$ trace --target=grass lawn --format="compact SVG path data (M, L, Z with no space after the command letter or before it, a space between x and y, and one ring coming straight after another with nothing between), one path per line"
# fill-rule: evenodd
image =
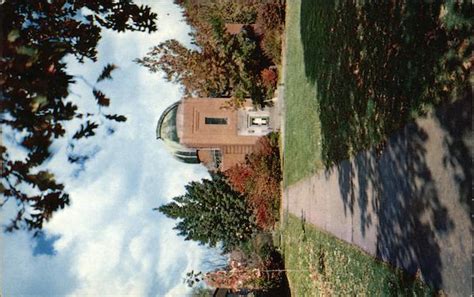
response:
M277 242L283 254L285 261L285 266L291 290L292 296L409 296L431 296L434 292L420 281L412 277L407 277L403 272L373 258L357 248L316 229L310 225L306 224L299 218L289 214L286 221L282 222L281 237L281 243Z
M304 54L303 45L300 32L300 1L288 1L286 15L286 60L285 95L286 117L285 121L284 158L284 180L285 186L291 184L308 175L314 173L323 167L321 156L320 121L318 114L318 103L315 99L316 95L316 90L314 82L307 78L304 67Z
M439 1L338 1L292 0L287 2L286 20L285 85L285 114L283 165L283 182L286 187L320 170L337 164L363 150L371 148L381 149L389 136L417 117L424 115L438 105L460 97L455 95L470 90L469 76L473 61L472 54L474 39L472 35L473 20L470 2ZM433 292L419 281L408 277L401 271L376 260L358 249L327 234L302 223L300 219L290 215L282 225L281 247L293 296L344 296L429 295Z
M285 104L286 108L284 167L284 184L289 185L325 166L330 166L350 157L360 151L378 145L381 149L388 136L416 117L424 114L436 105L448 101L456 93L469 88L469 76L474 39L471 35L473 22L468 1L461 4L452 1L427 3L416 1L367 1L335 1L291 0L287 5L286 42Z

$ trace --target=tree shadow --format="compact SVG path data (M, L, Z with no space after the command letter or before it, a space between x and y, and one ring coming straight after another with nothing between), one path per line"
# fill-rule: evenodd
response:
M446 262L450 258L462 257L464 253L462 245L451 247L449 243L443 241L445 235L455 232L457 224L460 229L456 236L468 235L461 229L471 225L468 218L470 211L469 199L472 195L472 148L474 141L472 130L472 98L468 89L456 101L438 107L432 114L433 122L438 124L442 131L430 134L416 122L409 123L400 131L392 135L381 152L374 149L360 153L351 161L345 160L334 167L339 177L339 188L346 215L359 217L359 222L353 225L353 230L359 227L361 236L366 237L366 228L371 228L375 216L377 221L376 230L376 256L413 274L419 271L426 283L437 289L444 288L443 269L455 265L459 271L456 276L468 275L470 267L462 263ZM442 138L442 147L431 148L431 160L427 160L429 136ZM456 294L465 295L467 288L458 287L454 289ZM449 257L441 258L442 248L449 248ZM441 171L447 172L447 180L443 180ZM450 187L455 189L450 192L444 192ZM435 169L437 176L432 175Z
M423 143L428 139L425 131L413 123L407 126L402 133L396 135L391 141L378 163L374 182L377 186L379 196L374 200L375 212L378 218L377 245L377 256L398 266L404 268L410 273L415 273L419 269L425 281L430 285L436 288L441 288L443 284L441 272L443 268L440 255L440 244L435 240L437 233L452 231L455 226L453 221L449 216L446 208L441 202L433 179L425 158L426 150Z
M439 2L427 3L416 1L368 1L364 3L357 1L324 1L302 0L300 13L305 72L308 80L316 85L320 116L323 160L328 167L348 158L357 152L383 142L394 132L402 127L415 116L426 113L427 107L447 100L452 90L469 84L468 79L470 67L463 65L469 60L473 42L470 38L472 25L464 20L469 18L469 4L456 3L446 4ZM439 17L448 13L446 20Z
M466 88L461 95L463 97L451 104L447 104L436 110L435 115L443 129L447 131L447 135L443 140L443 145L447 148L444 152L443 159L443 164L446 169L453 168L461 168L455 174L454 178L458 184L459 192L459 200L463 205L468 214L470 214L470 200L472 197L472 178L473 174L472 161L472 153L474 150L474 142L472 114L472 93L470 88Z
M278 283L273 287L265 291L259 291L255 292L255 296L266 297L291 297L291 292L288 279L285 272L285 267L284 260L281 254L277 250L273 250L270 256L272 264L270 268L274 270L282 270L278 274Z
M444 166L457 167L449 172L455 173L448 182L457 189L460 205L454 208L452 204L457 198L438 193L440 189L444 190L444 185L437 184L428 160L426 144L429 140L427 132L415 122L409 124L401 131L391 137L380 155L375 149L360 153L351 161L345 161L334 167L339 177L339 189L347 216L356 216L360 219L353 226L353 233L360 232L362 237L366 237L366 229L375 228L376 255L383 260L389 262L395 266L403 268L411 274L419 272L426 283L437 289L443 288L443 262L441 256L442 238L455 230L457 224L464 225L470 223L460 221L459 210L469 213L468 199L473 191L470 187L472 175L471 156L464 139L467 133L472 138L472 131L466 120L462 120L462 112L452 112L459 108L463 110L472 104L467 98L439 108L435 115L443 115L442 119L449 123L443 141L447 147L439 158L444 160ZM454 265L454 263L444 263L444 265ZM448 204L452 212L448 212ZM448 121L449 116L455 117ZM441 171L446 168L436 168ZM374 218L377 223L374 227Z
M435 288L443 288L443 264L439 238L455 230L456 213L448 213L448 204L454 202L438 192L444 186L436 184L428 158L427 145L431 134L413 120L417 116L426 115L429 107L437 106L433 115L443 130L443 167L455 172L454 178L462 208L469 212L468 202L471 195L472 166L470 150L472 146L472 104L468 79L470 67L464 66L472 51L472 41L468 41L471 25L464 25L463 19L467 14L465 4L451 3L450 11L459 18L456 25L442 22L440 16L446 13L444 4L396 1L375 1L366 3L301 0L301 36L303 44L305 73L309 81L315 83L321 126L323 160L328 169L326 175L337 170L340 191L346 216L355 216L353 230L365 237L368 228L376 228L376 256L413 274L419 271L425 282Z

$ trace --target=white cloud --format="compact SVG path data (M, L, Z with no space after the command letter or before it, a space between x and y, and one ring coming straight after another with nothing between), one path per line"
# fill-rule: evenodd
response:
M152 209L183 193L185 183L208 176L205 167L180 163L171 157L155 137L155 126L160 113L168 106L181 98L178 86L163 82L159 74L151 74L131 61L145 54L150 47L167 38L177 38L189 44L188 29L183 23L178 23L180 10L169 1L148 2L159 14L158 26L160 31L153 35L127 33L118 35L105 33L99 47L101 65L70 65L70 73L81 75L93 82L105 63L117 63L120 67L113 75L114 79L100 84L100 88L112 99L111 107L106 112L124 114L129 118L125 124L109 124L117 130L110 137L100 130L93 139L83 141L75 148L76 152L89 152L101 147L94 156L86 162L81 173L73 175L77 168L67 162L67 141L59 141L54 144L55 155L49 163L59 179L66 184L71 197L71 205L54 216L44 229L46 233L61 236L53 245L57 253L53 256L41 255L33 256L34 241L24 232L4 235L1 239L4 244L2 254L1 286L3 295L12 296L33 294L37 296L179 296L188 291L182 280L186 272L200 269L204 258L217 251L210 251L192 242L186 242L171 229L175 223ZM79 81L71 90L76 94L73 100L79 100L82 107L95 108L90 88ZM67 127L77 127L77 122Z

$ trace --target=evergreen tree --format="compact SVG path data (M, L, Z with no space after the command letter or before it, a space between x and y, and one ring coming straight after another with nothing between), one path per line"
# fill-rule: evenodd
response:
M214 290L208 287L199 286L195 286L197 287L194 287L191 293L191 296L194 297L206 297L213 296Z
M207 244L212 247L216 246L218 243L222 243L224 251L229 251L243 241L249 239L256 227L255 226L251 212L247 207L246 202L243 196L236 192L228 185L224 176L219 173L211 173L211 180L205 179L200 182L192 182L187 185L185 194L174 198L172 202L159 207L158 210L170 218L179 220L174 229L179 231L178 235L185 236L185 240L195 240L202 244Z

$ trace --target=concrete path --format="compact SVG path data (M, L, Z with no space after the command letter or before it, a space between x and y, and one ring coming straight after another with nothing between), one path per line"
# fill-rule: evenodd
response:
M314 175L284 190L284 207L290 212L350 243L357 245L368 253L413 273L420 270L426 282L444 290L449 296L469 296L471 292L471 241L472 227L470 217L470 207L472 192L472 167L471 162L473 143L471 114L472 103L470 97L441 108L430 116L410 124L390 139L382 154L377 157L373 151L360 153L352 160L343 162L329 171Z

